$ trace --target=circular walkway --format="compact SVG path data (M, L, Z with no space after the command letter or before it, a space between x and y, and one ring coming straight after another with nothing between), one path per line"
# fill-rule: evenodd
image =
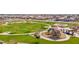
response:
M61 39L57 39L57 40L45 37L41 34L44 32L45 32L47 31L43 31L41 32L40 33L40 38L52 41L66 41L70 39L70 36L66 34L65 33L66 37L67 38Z
M74 34L75 37L79 37L79 34L75 33Z

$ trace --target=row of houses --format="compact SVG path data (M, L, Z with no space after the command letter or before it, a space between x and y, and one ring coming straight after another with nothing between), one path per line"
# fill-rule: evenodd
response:
M44 14L37 15L39 14L35 15L0 15L0 22L1 20L12 19L32 19L43 20L47 19L45 20L50 19L54 20L53 19L56 21L72 21L79 20L79 15L56 15Z

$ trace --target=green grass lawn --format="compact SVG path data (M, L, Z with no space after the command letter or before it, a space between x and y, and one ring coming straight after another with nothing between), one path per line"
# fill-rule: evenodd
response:
M31 32L37 32L37 31L44 30L48 28L44 28L45 26L48 26L49 24L52 25L55 24L55 22L41 22L41 21L36 23L13 23L13 24L10 24L5 26L4 25L0 25L0 32L12 32L13 34L16 34L17 33L17 34L21 34L21 33L31 33ZM76 37L72 37L68 41L63 41L63 42L55 42L55 41L49 41L44 39L37 39L33 37L28 35L18 35L16 36L14 35L14 36L5 36L5 35L0 35L0 40L4 41L5 43L10 43L10 40L13 40L17 42L20 42L20 43L30 43L30 44L33 44L34 43L38 44L39 43L39 44L79 44L79 38L76 38ZM69 23L63 23L63 24L68 24L70 28L70 26L77 25L77 24L73 24L73 23L72 24L69 24ZM57 22L56 22L57 23Z
M16 34L21 33L27 33L34 32L42 30L45 30L47 28L43 28L46 26L55 24L55 22L39 22L37 23L15 23L4 26L5 25L0 25L0 32L7 32L18 33ZM68 24L69 27L74 26L72 25L76 26L78 24L75 24L71 23L73 24L65 23ZM65 24L64 22L63 24Z
M0 40L1 40L7 43L11 43L10 40L13 40L17 42L24 43L37 44L79 44L79 38L73 37L72 37L67 41L60 42L50 41L43 39L37 39L34 37L27 35L25 35L21 36L23 35L19 36L21 35L15 36L8 36L0 35Z
M20 24L15 23L14 24L10 24L6 26L0 26L0 32L7 32L20 33L28 33L38 31L42 29L44 29L45 24L41 23L34 23L36 24L32 23L34 24L30 23L18 23Z

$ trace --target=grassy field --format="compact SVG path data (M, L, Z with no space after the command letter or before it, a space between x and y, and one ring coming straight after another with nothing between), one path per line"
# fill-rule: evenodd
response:
M13 34L17 34L15 33L19 34L26 33L36 32L47 29L47 28L44 27L46 26L55 24L55 22L38 22L36 23L17 23L9 24L5 26L4 25L0 25L0 32L11 32ZM14 42L24 43L37 44L79 44L79 38L75 37L71 37L68 41L60 42L49 41L44 39L37 39L34 37L27 35L18 35L14 36L16 35L8 36L9 35L5 36L7 35L0 35L0 40L5 42L6 43L16 43ZM64 23L62 24L67 24L70 26L68 27L75 25L75 26L79 24L75 24L71 23L72 24L68 23Z
M44 29L45 24L41 23L34 23L36 24L32 23L34 24L30 23L18 23L20 24L15 23L14 24L10 24L6 26L1 25L0 28L0 32L6 32L19 33L28 33L38 31L42 29Z
M19 36L21 35L15 36L8 36L0 35L0 40L5 42L9 44L9 43L16 43L14 42L24 43L37 44L79 44L79 38L73 37L71 37L68 41L60 42L50 41L43 39L37 39L34 37L27 35ZM12 41L13 42L11 42L11 41Z

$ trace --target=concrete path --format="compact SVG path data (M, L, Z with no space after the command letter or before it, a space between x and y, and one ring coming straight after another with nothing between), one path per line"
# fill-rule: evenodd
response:
M36 32L31 32L33 33L29 33L19 34L14 34L4 33L0 33L0 35L10 35L8 36L17 35L31 35L35 33Z
M75 33L74 32L74 36L79 38L79 34Z
M40 38L52 41L66 41L70 39L70 36L66 34L65 33L66 37L67 38L61 39L57 39L57 40L45 37L41 34L44 32L45 32L47 31L43 31L41 32L40 33Z

